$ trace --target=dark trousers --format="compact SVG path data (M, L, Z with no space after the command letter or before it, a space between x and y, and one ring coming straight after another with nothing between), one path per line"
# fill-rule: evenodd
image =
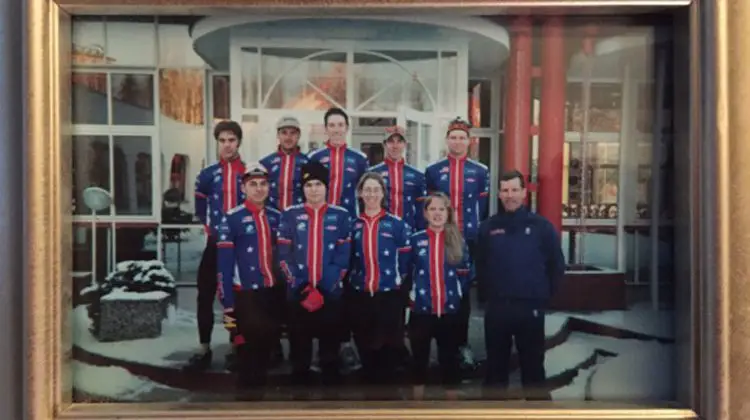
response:
M433 337L437 343L438 359L440 368L442 384L447 388L456 388L461 381L460 374L458 353L460 344L461 318L459 314L447 314L439 317L435 315L411 313L408 330L412 352L413 366L413 384L422 385L426 383L431 344Z
M282 302L278 300L279 294L273 289L261 289L257 290L235 291L235 311L237 331L244 339L244 344L238 346L237 350L238 376L238 384L242 387L261 387L265 385L270 364L271 354L279 338L278 308Z
M217 247L215 238L209 235L206 246L203 252L197 275L197 320L200 344L210 344L214 323L214 313L213 309L217 291Z
M461 305L458 312L461 320L460 329L458 334L460 339L459 346L463 347L468 345L469 329L471 314L471 288L469 288L462 298ZM470 255L472 260L472 264L474 263L475 249L476 245L475 241L467 241Z
M332 385L337 383L339 379L339 351L341 343L341 335L342 311L340 302L327 299L322 308L314 312L309 312L297 302L293 302L287 307L289 340L290 346L290 358L293 368L293 380L298 385L308 385L309 379L314 337L318 339L318 355L324 385Z
M353 291L348 295L347 304L347 316L362 364L365 382L369 384L388 384L394 382L395 374L401 358L401 350L404 345L404 331L403 318L405 297L402 291L379 292L373 295L365 292Z
M508 387L511 350L514 340L518 356L525 399L551 399L545 383L546 377L544 364L545 354L545 314L543 310L535 308L527 302L509 300L500 302L490 302L485 312L484 324L485 328L485 340L487 355L486 368L485 395L493 398L504 397Z

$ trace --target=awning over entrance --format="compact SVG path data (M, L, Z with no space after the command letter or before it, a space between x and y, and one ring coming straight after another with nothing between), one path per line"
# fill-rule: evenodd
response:
M385 48L389 41L414 41L415 45L425 41L449 44L456 41L469 42L469 77L479 77L492 74L507 59L509 48L509 36L505 28L486 19L475 17L445 16L401 16L397 15L351 16L267 16L228 16L204 18L195 24L191 31L195 51L215 70L228 70L230 59L230 35L252 38L271 39L326 39L356 41L382 41Z

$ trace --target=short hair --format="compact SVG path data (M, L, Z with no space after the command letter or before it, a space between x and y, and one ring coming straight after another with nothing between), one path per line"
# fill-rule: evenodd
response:
M500 178L500 182L505 182L510 181L515 179L519 179L521 188L526 188L526 182L524 177L522 173L518 170L513 170L507 171L502 174Z
M327 125L328 121L329 118L334 115L338 115L342 116L345 120L345 121L348 127L349 125L349 117L346 112L342 109L340 108L334 107L327 110L324 116L324 125Z
M230 120L224 120L216 124L213 134L216 141L219 137L222 132L228 131L233 133L237 137L238 141L241 141L243 137L243 132L241 126L237 122Z

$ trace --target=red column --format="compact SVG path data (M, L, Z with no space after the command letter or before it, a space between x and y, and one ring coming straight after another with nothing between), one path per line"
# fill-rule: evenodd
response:
M527 178L529 174L530 148L531 104L532 52L532 23L529 17L518 17L511 25L511 41L507 83L506 110L504 152L503 156L504 162L503 168L505 171L517 169Z
M563 164L565 133L566 66L564 29L562 17L547 17L542 26L541 96L540 103L540 119L538 169L537 206L538 213L551 221L559 233L562 226L562 202L563 172Z

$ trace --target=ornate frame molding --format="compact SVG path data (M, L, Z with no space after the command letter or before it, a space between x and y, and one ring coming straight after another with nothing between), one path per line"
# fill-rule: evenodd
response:
M750 308L747 303L750 287L750 169L750 143L741 135L750 131L750 119L742 114L750 97L750 41L743 35L750 22L750 3L744 0L699 1L675 0L572 0L424 1L392 0L355 2L344 0L258 0L251 3L241 0L58 0L26 0L25 109L25 189L24 264L24 355L24 409L29 419L156 419L321 418L434 419L438 418L557 419L682 419L702 417L719 420L750 417L750 402L742 392L750 383ZM688 234L690 263L690 321L681 343L687 351L680 359L690 364L685 378L691 384L684 401L694 410L629 404L518 404L477 402L435 403L430 405L357 403L357 409L340 404L307 403L298 405L282 404L72 404L70 367L72 340L67 308L71 303L71 291L58 282L70 269L70 216L71 156L69 104L70 13L182 13L229 12L237 8L294 13L301 8L305 14L332 7L358 13L385 8L397 10L453 9L457 13L559 13L562 6L566 12L600 14L651 11L683 5L676 14L685 42L690 92L680 93L688 102L683 116L689 144L685 159L689 159L685 220L680 221Z

